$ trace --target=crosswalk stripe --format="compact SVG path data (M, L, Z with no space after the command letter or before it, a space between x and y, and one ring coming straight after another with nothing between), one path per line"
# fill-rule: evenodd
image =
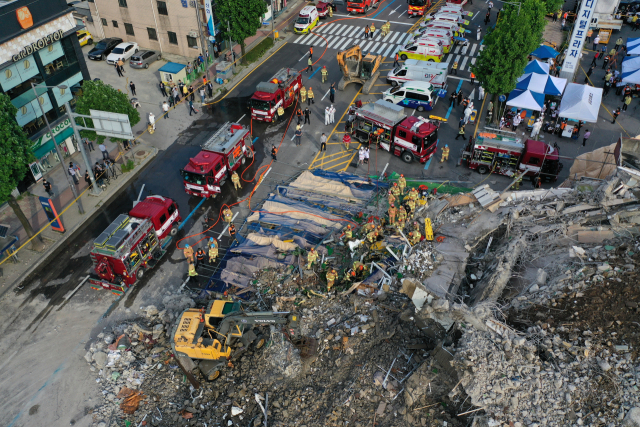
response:
M392 57L395 55L389 54L393 52L392 51L394 47L393 45L389 45L388 49L384 52L383 56L386 57Z
M468 56L464 56L462 60L462 62L459 68L460 70L464 70L465 68L465 66L469 58Z
M345 38L346 42L342 44L340 44L340 47L336 46L336 49L343 50L347 47L350 46L351 38Z
M345 25L345 26L335 33L335 35L339 35L343 36L344 34L345 33L350 30L350 27Z
M473 44L469 56L473 57L476 49L478 45L477 44Z
M303 38L307 37L307 35L300 35L297 39L292 42L298 44L299 44Z
M447 62L452 64L454 64L452 63L458 62L459 55L456 55L455 57L452 56L454 55L450 55L450 57L453 57L453 59L449 62ZM459 70L459 67L458 68Z
M309 34L305 36L304 35L304 39L299 41L300 44L306 44L310 39L314 37L314 35L313 34Z
M463 55L467 55L468 49L469 49L469 45L467 45L463 47L461 53Z
M454 53L455 54L459 54L462 47L461 45L458 45L455 50Z
M343 25L341 24L336 24L331 30L326 33L328 34L332 34L343 27Z
M324 40L322 40L326 42L325 46L326 45L328 47L329 42L338 37L332 36L327 36L325 37L326 41Z
M476 61L477 58L475 57L473 57L470 62L469 71L471 70L471 66L474 65L475 65Z
M370 52L375 53L377 48L380 44L380 42L375 42L375 45L374 46L370 48Z
M330 28L336 25L335 23L329 23L329 24L322 27L316 32L320 33L324 33L327 32Z
M389 32L383 39L382 41L385 42L387 42L390 37L392 36L392 32Z
M354 35L359 29L358 27L353 27L353 30L347 35L348 34L344 34L349 37L353 37Z
M405 44L414 36L411 34L407 34L403 42L403 44Z
M403 33L400 33L394 32L394 34L392 38L388 40L389 43L393 43L394 41L398 36L399 35Z
M333 48L337 46L340 42L344 40L344 39L340 37L336 37L332 42L328 44L327 48Z
M318 46L324 43L324 39L318 35L317 40L315 40L313 44L314 46Z
M361 47L362 51L368 51L368 46L372 43L374 42L370 41L368 42L367 42Z

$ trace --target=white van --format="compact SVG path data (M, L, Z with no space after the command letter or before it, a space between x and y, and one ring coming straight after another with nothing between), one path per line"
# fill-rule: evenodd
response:
M461 24L465 21L464 20L461 15L457 14L445 13L438 13L433 16L433 20L436 20L450 22L457 24Z
M446 84L448 73L448 63L438 63L425 61L421 61L413 59L407 59L403 64L389 71L387 75L387 82L394 86L410 81L418 81L431 83L434 87L441 88L446 88Z
M446 39L450 41L454 36L453 32L445 29L430 28L424 27L425 28L420 28L417 32L413 34L415 40L422 37L434 37L439 38Z
M402 48L398 52L399 56L403 61L407 59L413 59L437 62L441 62L444 55L443 51L441 47L412 44L410 44Z
M419 111L429 111L434 108L438 98L434 92L433 94L434 89L433 85L427 82L411 81L405 83L401 86L391 88L383 93L383 100L408 108L413 108Z
M469 13L463 10L461 6L452 6L446 5L442 7L441 7L438 12L445 13L449 13L460 14L464 15Z
M456 23L448 21L443 21L438 19L438 20L431 21L424 27L434 29L442 29L450 31L454 33L454 35L459 32L464 32L464 29L460 28L460 26Z
M440 38L427 36L423 36L414 40L413 43L419 45L423 45L440 47L443 49L443 53L449 53L451 49L452 45L451 39Z
M317 9L315 6L306 6L300 10L299 15L294 24L294 32L298 34L307 34L317 25L319 21L319 17Z

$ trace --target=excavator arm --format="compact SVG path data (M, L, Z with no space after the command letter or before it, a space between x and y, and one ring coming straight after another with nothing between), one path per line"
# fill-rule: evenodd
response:
M217 328L217 333L227 337L227 343L236 327L260 325L285 325L291 332L297 331L299 325L298 314L287 312L241 312L225 316Z
M343 51L339 51L337 55L337 60L345 78L349 79L351 73L347 64L347 58L352 60L356 60L359 64L362 60L361 46L357 45Z

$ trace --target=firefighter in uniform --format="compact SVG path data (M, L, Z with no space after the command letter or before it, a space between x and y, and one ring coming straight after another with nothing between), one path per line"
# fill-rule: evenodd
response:
M328 75L328 71L326 67L326 65L325 64L321 70L322 79L322 83L325 83L327 79Z
M355 261L353 264L353 268L354 276L357 279L363 279L365 274L365 268L363 263L359 261Z
M333 286L335 281L338 278L337 273L335 269L332 269L326 273L327 286L327 290L330 291Z
M239 242L236 237L236 233L237 233L236 229L233 223L230 223L229 226L229 230L228 228L229 235L233 240L235 242L239 244Z
M196 271L195 265L191 262L190 261L189 266L188 275L192 277L194 276L198 276L198 274Z
M411 188L408 195L409 199L415 201L413 202L417 202L419 195L419 194L417 190L414 186L413 188Z
M302 86L301 90L300 88L301 103L304 103L306 101L307 93L307 92L304 86Z
M522 181L522 175L521 175L517 177L517 178L512 186L513 189L515 190L519 190L520 184Z
M318 256L316 250L315 252L314 248L311 248L308 253L307 258L308 265L307 266L308 271L316 261Z
M448 145L445 145L442 149L442 154L441 163L447 161L448 161L449 153L449 149Z
M351 281L356 279L356 275L355 271L351 270L346 272L345 271L345 276L343 277L343 281L345 284L349 284Z
M352 240L352 231L351 226L349 223L344 231L345 241L349 241Z
M403 174L401 174L398 180L398 185L400 192L400 194L404 195L405 190L406 186L406 181Z
M208 249L209 263L212 264L214 263L218 255L218 251L217 242L212 238L211 238L209 243L208 244Z
M408 213L412 219L415 213L416 203L414 200L410 199L406 202L407 206L410 209Z
M375 230L375 224L371 221L367 223L362 227L362 236L366 237L370 232Z
M367 240L370 244L370 247L376 242L378 234L377 231L373 230L367 234Z
M393 204L391 204L388 210L389 220L390 225L392 225L392 227L395 223L395 219L397 212L397 210Z
M242 187L240 184L240 179L238 173L237 175L237 171L234 171L231 177L231 179L233 183L235 189L242 189Z
M225 208L223 211L224 218L227 223L231 223L233 218L233 214L230 208L229 207L225 207Z
M205 253L203 249L201 248L199 248L196 253L195 255L196 257L196 267L200 266L203 262L204 264L205 257Z
M398 197L400 194L400 189L397 182L394 182L393 186L392 186L391 190L390 190L393 196Z
M407 217L407 213L404 207L405 206L400 206L398 214L398 220L396 224L396 225L401 232L402 230L403 229L404 229L405 222Z
M310 86L307 92L308 104L309 106L311 103L315 103L314 98L314 94L311 87Z
M388 201L389 205L395 204L396 198L393 194L391 190L390 190L388 194Z
M421 237L422 237L420 232L417 230L415 230L410 233L410 242L413 246L414 245L420 242Z
M375 29L376 31L375 25L373 22L370 27L370 31L371 37L372 38L374 37Z
M189 263L193 263L194 261L194 253L193 248L186 244L183 253L184 251L184 254Z
M332 5L329 5L328 12L329 17L331 18L333 15L333 9Z

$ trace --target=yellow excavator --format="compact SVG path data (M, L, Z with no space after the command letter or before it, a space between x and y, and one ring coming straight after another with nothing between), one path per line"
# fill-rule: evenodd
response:
M382 59L381 55L376 56L369 53L363 57L361 49L359 45L355 45L348 49L338 52L337 56L337 60L343 73L343 76L338 85L338 90L344 90L347 84L352 83L360 83L363 85L362 92L368 94L380 75L379 69Z

